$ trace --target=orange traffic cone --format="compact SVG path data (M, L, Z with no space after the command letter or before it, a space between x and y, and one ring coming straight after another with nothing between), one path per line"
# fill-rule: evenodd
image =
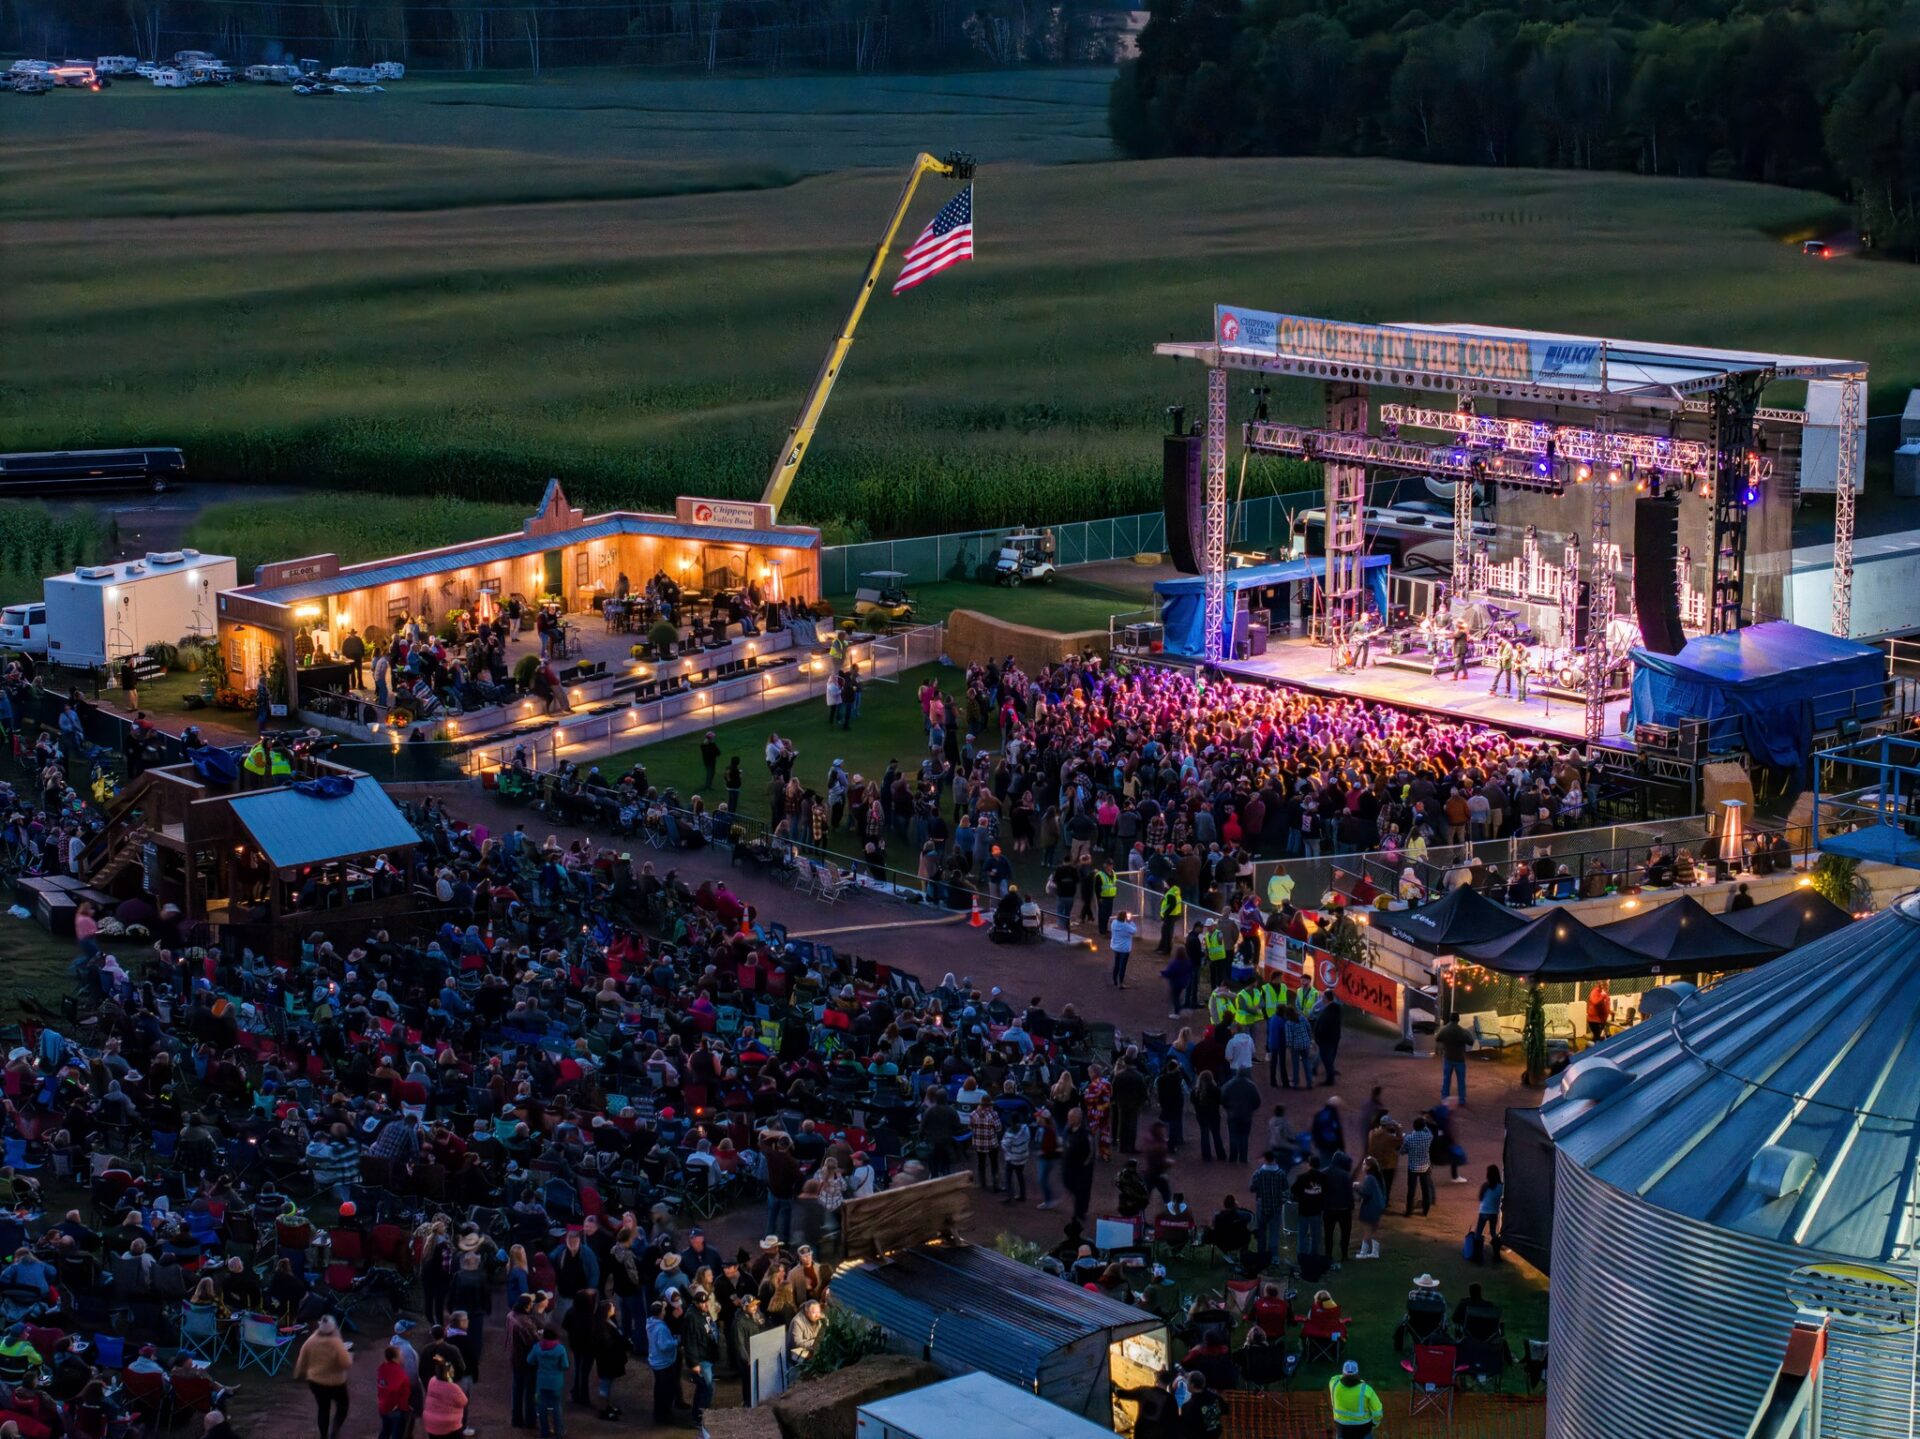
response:
M974 928L985 927L985 921L978 905L977 895L971 897L971 909L968 921L969 926Z

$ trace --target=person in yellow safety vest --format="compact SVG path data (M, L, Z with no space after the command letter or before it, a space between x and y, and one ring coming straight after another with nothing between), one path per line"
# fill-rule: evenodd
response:
M1097 901L1097 923L1099 932L1105 934L1109 927L1118 891L1118 879L1111 860L1107 860L1094 873Z
M275 776L292 775L293 771L290 755L283 749L276 748L270 751L270 764L271 774Z
M1320 999L1320 991L1304 978L1298 992L1296 1003L1303 1020L1311 1016Z
M1231 991L1221 988L1211 992L1208 1002L1208 1014L1210 1023L1217 1026L1232 1020L1235 1012L1234 997Z
M1209 968L1209 978L1211 983L1212 977L1217 971L1216 967L1224 964L1227 957L1227 950L1225 938L1217 924L1210 922L1204 929L1201 936L1203 952Z
M1278 910L1290 899L1294 886L1294 879L1283 871L1277 871L1269 879L1266 886L1268 908Z
M1329 1395L1335 1433L1338 1439L1367 1439L1375 1433L1376 1426L1383 1416L1383 1405L1376 1391L1360 1377L1358 1363L1350 1360L1344 1363L1342 1373L1329 1381Z
M1283 986L1275 986L1271 979L1264 979L1257 986L1261 1019L1271 1019L1285 1003Z
M836 633L829 647L829 663L832 673L839 673L844 669L848 659L849 647L844 634Z
M1261 1020L1260 1001L1257 991L1250 987L1236 992L1233 1001L1235 1022L1252 1030Z
M1170 954L1174 933L1184 912L1184 902L1179 886L1170 883L1162 894L1159 907L1159 914L1161 921L1161 931L1156 950L1161 956Z
M268 774L270 764L266 743L264 738L256 742L249 752L244 763L244 768L249 772L263 777Z

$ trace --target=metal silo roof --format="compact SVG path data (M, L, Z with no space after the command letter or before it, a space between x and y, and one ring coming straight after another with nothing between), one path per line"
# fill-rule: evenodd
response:
M1580 1056L1561 1077L1540 1112L1560 1154L1612 1187L1666 1210L1761 1239L1870 1263L1913 1258L1915 1174L1920 1152L1920 896L1906 896L1890 910L1701 992Z

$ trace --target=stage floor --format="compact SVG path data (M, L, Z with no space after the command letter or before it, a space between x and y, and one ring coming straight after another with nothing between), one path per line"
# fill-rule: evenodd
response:
M1324 693L1357 697L1565 740L1584 740L1584 711L1578 703L1535 695L1523 704L1505 696L1489 696L1490 671L1476 665L1465 679L1435 678L1413 670L1374 664L1361 671L1339 673L1333 668L1329 651L1302 636L1271 642L1265 656L1222 663L1219 670L1236 678L1283 683ZM1604 744L1614 748L1632 747L1619 730L1629 702L1623 698L1608 704Z

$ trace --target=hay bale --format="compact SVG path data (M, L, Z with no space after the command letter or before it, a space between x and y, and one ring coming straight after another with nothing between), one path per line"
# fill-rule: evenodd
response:
M858 1407L938 1382L948 1376L931 1364L897 1355L875 1355L821 1378L800 1383L771 1403L783 1439L854 1439Z
M782 1439L779 1422L770 1406L764 1405L756 1408L713 1408L706 1411L704 1423L710 1439Z

